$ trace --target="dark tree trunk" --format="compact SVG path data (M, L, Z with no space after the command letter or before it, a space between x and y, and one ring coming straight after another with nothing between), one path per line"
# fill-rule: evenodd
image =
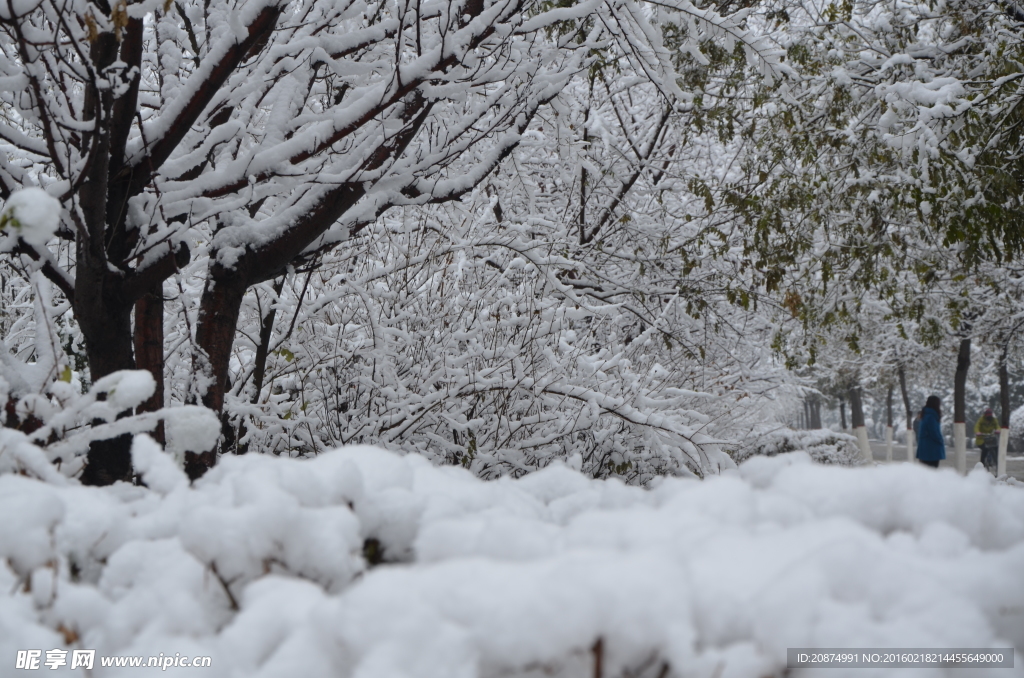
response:
M116 279L102 262L86 254L79 256L78 261L85 264L77 270L75 294L75 314L84 335L91 379L95 381L118 370L135 369L131 315L132 305L119 298ZM131 435L125 435L114 439L95 441L90 444L85 467L79 480L85 485L107 485L120 480L128 482L132 481L131 446Z
M131 482L133 475L131 455L132 434L125 434L115 438L97 441L90 443L86 465L79 480L85 485L109 485L117 481Z
M91 380L95 381L116 371L135 368L131 321L132 304L121 296L120 278L109 270L103 246L105 206L105 167L93 180L87 181L82 190L81 202L91 235L86 243L79 237L74 305L75 315L84 336ZM119 480L130 482L132 478L131 435L91 443L83 472L80 479L84 485L107 485Z
M258 403L265 376L266 363L268 356L270 343L277 310L276 299L268 312L263 316L260 334L260 342L255 353L254 378L254 392L251 402L254 404ZM276 296L280 295L286 278L282 276L274 284L273 288Z
M842 397L839 400L839 407L841 419L841 427L843 431L847 430L845 403L845 401Z
M588 175L586 167L586 162L581 162L580 187L580 205L578 221L578 240L581 245L586 243L586 210ZM592 71L589 82L589 91L587 105L584 112L583 129L583 152L586 153L589 149L589 118L591 110L590 106L593 96L593 89L595 80L595 76Z
M195 373L206 378L205 391L201 394L202 404L218 413L222 414L229 381L229 365L235 330L247 283L243 276L214 264L202 296L197 327L196 341L200 354L196 356ZM185 469L191 480L198 478L215 465L217 452L216 447L210 450L185 451Z
M861 387L854 386L849 389L849 394L851 414L851 423L853 428L863 427L865 424L865 419L863 411Z
M203 292L198 320L196 341L203 354L198 359L206 364L196 365L210 381L202 397L203 404L217 412L222 412L228 383L228 370L234 335L242 301L247 287L241 277L229 275L211 275L210 280Z
M84 336L91 380L94 382L101 378L119 370L136 369L131 321L132 304L120 303L114 299L103 302L86 304L92 317L86 321L78 320ZM76 299L82 296L80 293L92 286L79 284L76 288ZM78 280L89 275L79 274Z
M960 341L954 385L954 423L966 423L965 393L967 376L970 365L971 342L971 338L965 338Z
M95 381L115 371L135 368L131 315L133 303L124 296L123 277L109 265L108 246L118 249L118 237L125 234L115 232L109 237L108 224L119 220L122 215L116 212L121 206L108 204L108 190L112 155L123 158L122 135L126 139L131 125L112 134L112 117L125 106L136 107L137 77L133 86L116 101L110 87L101 90L93 82L87 85L85 100L86 120L96 120L94 131L87 134L95 143L87 176L79 188L78 199L85 230L77 235L74 311L85 341L91 381ZM119 480L132 480L131 435L124 435L117 438L92 442L80 481L90 485L107 485ZM114 34L104 32L91 43L90 55L97 70L103 74L118 58L119 43ZM129 60L136 56L132 50L142 39L141 20L129 25L129 36L121 47ZM95 112L103 113L98 120Z
M137 367L149 371L155 379L156 387L153 396L139 406L136 412L155 412L164 406L164 333L163 320L164 306L162 289L158 288L140 298L135 305L135 332L134 343ZM153 434L155 439L162 444L166 443L162 421Z
M1010 398L1009 375L1007 365L1007 347L1004 347L1000 355L999 366L1000 408L1000 426L1003 428L1009 428L1010 424Z
M282 275L273 286L275 299L270 308L262 317L259 343L256 349L253 372L254 390L251 402L257 405L265 378L266 365L277 311L276 300L283 288L286 278ZM248 443L241 442L246 434L245 418L238 418L237 429L232 425L228 413L224 412L221 416L223 438L220 448L220 454L233 453L239 455L248 453ZM231 388L229 383L225 388L225 392Z
M893 405L894 395L894 387L890 385L887 391L886 406L887 424L890 428L893 427L894 421Z
M211 264L201 301L196 333L197 353L193 369L197 376L205 377L206 382L193 397L201 397L202 403L221 415L228 386L228 372L235 331L242 301L249 286L279 276L311 241L320 235L364 194L362 190L343 187L338 193L327 198L302 219L301 223L290 230L287 236L259 249L248 249L230 270L215 262L215 253L211 253ZM199 477L216 463L216 447L209 451L185 453L186 471L192 479Z
M111 135L109 126L98 120L94 130L95 149L86 180L82 184L78 193L79 204L86 232L77 234L76 252L78 265L75 278L74 311L84 337L92 382L117 370L134 368L131 322L132 303L123 298L120 275L110 270L107 252L108 190L108 174L110 167ZM117 55L117 44L113 33L102 33L93 42L90 55L100 71L112 65ZM90 84L86 96L86 108L102 109L108 118L113 102L110 90L99 90Z
M159 167L168 158L242 60L275 29L281 8L265 7L248 27L248 36L241 37L212 68L162 136L143 141L147 154L133 165L125 152L139 113L138 97L142 70L144 21L141 17L126 17L126 22L105 22L81 47L88 50L88 60L79 60L82 94L79 110L65 111L71 120L88 124L75 127L62 120L40 123L55 171L75 189L74 205L67 210L73 223L76 241L74 284L48 264L42 270L67 295L84 338L90 379L94 382L116 371L136 368L136 343L140 362L157 377L158 391L140 410L157 409L162 402L162 332L159 300L141 298L147 293L160 294L161 284L188 255L187 247L148 262L145 268L133 268L133 253L141 232L128 226L128 202L151 186ZM129 435L91 443L81 480L89 484L106 484L132 478ZM71 143L88 158L80 176L70 176L60 157ZM38 89L49 82L29 73L28 80L41 119L51 114ZM132 314L139 301L137 320L142 336L133 336ZM52 43L37 43L31 50L53 50ZM67 133L55 140L53 130L60 125ZM74 51L78 46L65 43L64 49ZM337 214L320 231L334 223ZM5 181L0 190L9 194Z
M904 404L906 416L906 428L910 431L913 427L913 421L914 417L909 397L905 372L903 364L898 365L897 370L901 392L902 399Z
M580 206L578 223L579 233L578 237L581 244L585 243L586 231L586 205L587 171L585 163L581 163L580 188ZM586 117L589 116L589 106L585 114L584 123L583 143L585 149L589 142L588 129L586 125Z
M822 428L821 415L821 401L820 396L816 395L812 401L812 427L816 430Z

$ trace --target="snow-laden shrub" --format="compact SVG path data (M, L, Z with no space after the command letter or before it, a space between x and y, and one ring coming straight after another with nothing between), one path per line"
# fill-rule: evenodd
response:
M489 180L457 204L393 210L318 259L317 273L291 273L256 286L241 307L226 410L241 447L293 456L313 454L347 442L373 443L395 451L418 453L437 463L460 464L482 477L518 476L557 461L580 457L583 473L642 485L661 475L713 474L731 465L714 440L730 440L765 408L797 380L773 354L772 339L793 317L773 318L772 303L752 314L747 289L760 287L759 275L717 255L731 246L705 240L706 228L743 246L739 232L727 236L701 208L708 196L693 200L684 180L668 190L644 170L628 194L619 194L619 180L635 171L621 150L652 134L652 119L618 115L642 100L660 100L661 90L632 77L629 88L600 102L589 95L586 78L567 86L557 118L530 126L511 163L497 168ZM586 210L601 233L589 246L581 241L578 194L562 185L582 167L598 168ZM182 306L180 320L167 327L167 344L184 353L192 348L188 318L199 310ZM689 176L706 162L704 145L666 142ZM168 304L168 309L200 299L201 287ZM678 132L666 128L663 140L697 133L684 122ZM593 144L577 136L594 125L603 142ZM277 320L272 334L261 332L272 308ZM186 399L180 380L168 388L173 398ZM266 370L255 376L256 355L266 356ZM194 361L183 354L175 360L190 373ZM624 77L633 66L621 61L616 67ZM257 338L273 336L261 352ZM203 270L182 278L202 280Z
M41 447L43 457L68 477L77 476L83 469L91 442L112 439L122 435L152 432L161 421L165 424L169 451L173 454L179 467L183 465L185 451L197 452L213 448L220 434L220 424L216 415L206 407L191 405L163 408L155 412L130 414L133 409L153 394L156 380L146 370L121 370L108 375L95 382L87 392L81 395L71 383L59 380L50 384L41 392L10 388L0 369L0 401L7 404L0 413L0 427L19 430L25 434L25 440Z
M814 461L826 464L836 464L846 466L855 466L863 463L863 457L857 445L857 439L851 435L827 429L807 430L796 430L786 427L781 427L750 435L729 451L737 464L753 456L772 456L797 451L806 451Z
M1010 419L1010 435L1009 446L1011 450L1024 454L1024 406L1023 406L1011 412Z
M765 393L776 394L791 376L759 359L774 326L746 322L743 337L708 335L707 326L733 327L732 318L742 310L720 296L700 293L702 314L691 315L675 290L649 298L657 323L623 311L621 300L594 300L565 282L569 273L582 291L606 284L610 271L598 272L598 263L573 259L550 247L565 224L537 222L525 212L531 228L494 238L489 207L456 234L432 229L409 230L404 220L385 219L325 259L318 276L292 278L278 290L268 281L243 305L241 323L257 328L239 337L240 370L224 407L237 428L239 445L291 456L307 456L346 442L372 442L392 450L421 454L435 463L462 465L483 478L515 476L579 455L584 472L594 477L616 477L640 486L661 475L708 475L732 464L714 441L733 438L733 427ZM268 346L266 376L258 394L250 377L256 348L252 343L270 298L281 304L305 293L312 301L291 311L293 329ZM661 251L663 239L646 232L625 231L629 250ZM653 290L630 263L617 272L616 289ZM168 330L170 343L188 350L185 322ZM590 253L606 267L619 266L596 251ZM429 217L443 224L448 218L440 210ZM696 361L698 335L706 359Z
M13 192L0 209L0 233L9 236L0 240L0 252L13 248L19 238L39 248L43 248L54 235L60 223L60 215L63 208L61 203L41 188L29 187Z
M598 656L605 676L782 676L788 647L1022 647L1024 633L1024 491L981 472L967 476L902 464L857 469L813 464L805 453L750 458L737 470L702 481L667 477L647 491L613 480L593 480L558 463L517 480L482 481L460 467L435 467L418 454L402 456L369 447L348 447L304 461L257 454L227 457L193 487L154 442L139 437L132 454L147 486L84 487L59 475L47 481L14 473L0 474L0 656L9 672L17 649L97 649L94 677L125 675L125 669L100 666L102 656L210 655L213 675L226 677L480 677L593 676ZM0 468L11 469L7 456L28 454L19 433L0 439ZM134 670L132 676L166 675L152 667ZM385 562L368 567L371 549ZM192 669L171 669L165 673L196 675Z
M155 412L132 414L133 410L153 394L157 384L147 370L121 370L107 375L90 384L84 362L76 347L82 339L68 319L70 304L57 298L51 285L41 273L35 271L29 280L0 289L0 428L14 429L26 435L26 440L43 448L43 457L69 477L81 473L92 442L112 439L125 434L152 432L162 422L166 429L169 447L181 461L186 451L199 452L213 448L220 434L220 424L216 415L208 409L194 405L163 408ZM24 201L16 201L13 196L4 209L25 219ZM28 214L35 222L46 218L29 210Z

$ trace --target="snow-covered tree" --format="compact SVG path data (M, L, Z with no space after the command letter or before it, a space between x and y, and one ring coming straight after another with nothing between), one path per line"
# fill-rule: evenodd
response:
M316 0L237 2L44 2L11 4L0 11L2 97L0 199L17 202L26 189L40 189L61 205L57 244L7 229L5 248L50 278L71 305L84 343L92 382L121 369L145 368L156 377L156 393L143 410L162 406L166 281L176 276L179 291L196 288L198 279L182 280L183 271L198 277L201 300L188 322L193 373L185 398L220 411L224 404L238 318L249 290L299 269L317 268L326 253L362 231L393 207L444 203L464 197L506 160L545 107L577 76L602 59L620 59L663 94L657 109L672 110L685 99L661 27L673 28L671 50L699 54L708 41L744 44L758 68L773 67L773 52L743 25L746 11L729 18L683 1L649 10L632 3L460 2L338 3ZM127 441L95 446L84 480L105 483L131 474ZM215 462L213 450L191 450L188 470L193 477Z

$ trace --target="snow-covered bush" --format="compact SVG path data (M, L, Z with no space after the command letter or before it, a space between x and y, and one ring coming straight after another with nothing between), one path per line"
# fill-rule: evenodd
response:
M805 453L752 458L735 471L703 481L667 478L648 491L613 480L592 480L559 463L517 480L480 481L463 468L433 466L420 455L401 456L369 447L348 447L304 461L257 454L228 458L193 486L154 442L140 436L133 447L134 462L148 486L85 487L53 473L0 473L0 673L8 674L18 649L94 649L103 656L210 655L216 676L407 677L594 676L594 660L602 661L603 676L707 676L757 678L785 673L786 647L1020 647L1024 641L1024 492L979 472L966 477L905 464L855 469L813 464ZM43 458L16 432L0 432L0 469L11 471L10 456ZM125 673L97 662L92 677ZM131 675L157 675L158 669L139 669Z
M36 391L23 379L10 383L3 374L16 378L21 374L35 375L38 365L19 365L10 359L7 371L0 369L0 403L6 403L0 411L0 433L22 435L26 444L36 446L41 456L33 454L32 459L43 459L68 477L75 477L82 471L91 443L133 434L152 432L163 422L167 433L168 449L175 457L179 466L184 465L184 452L211 449L220 434L220 422L214 413L206 408L192 405L164 408L155 412L132 414L133 409L152 395L156 384L152 375L146 370L123 370L108 375L95 382L84 395L69 381L57 380Z
M1023 406L1011 412L1010 421L1010 438L1009 445L1011 449L1020 453L1024 453L1024 406Z
M41 188L27 187L12 193L0 210L0 232L8 237L0 238L0 252L13 249L19 238L36 247L43 248L54 235L60 223L61 203Z
M797 451L807 452L815 462L827 464L836 464L846 466L855 466L863 463L863 457L857 445L857 439L851 435L827 429L807 430L796 430L786 427L779 427L753 434L744 439L741 443L729 449L730 456L738 463L755 456L772 456Z
M708 188L688 189L690 172L706 175L738 131L699 131L701 115L715 116L737 98L732 76L748 67L769 80L790 72L784 54L746 10L663 3L651 14L642 2L560 5L538 0L507 3L427 0L412 12L376 2L179 0L127 12L117 2L96 15L87 2L18 2L7 6L0 32L0 193L10 208L0 216L0 252L19 274L42 274L61 290L82 336L93 380L138 366L169 382L155 405L202 402L235 425L224 446L285 454L314 454L339 442L365 441L467 464L482 475L517 474L580 452L593 475L622 475L640 483L661 472L708 474L727 461L702 435L672 381L677 371L645 346L674 343L675 360L702 355L693 335L709 331L707 319L678 334L669 315L700 311L704 290L689 290L693 265L727 243L706 244L686 202L714 204ZM88 464L96 481L123 476L128 454L97 451ZM488 298L473 298L480 270L460 281L465 264L491 267L505 278ZM717 303L753 282L732 277L713 286ZM629 318L604 352L591 345L608 333L612 313ZM270 352L294 364L270 381L262 378ZM211 449L193 459L197 475L217 460ZM132 49L95 51L95 44L130 44ZM590 96L599 73L607 97ZM116 96L95 107L116 79ZM296 343L317 338L301 356ZM597 385L602 370L616 383ZM723 191L736 177L719 175ZM529 357L518 367L510 353Z
M598 250L583 250L570 258L549 244L571 240L575 226L555 219L538 220L531 210L564 213L564 197L536 188L506 197L499 234L484 190L474 197L470 214L439 208L417 214L430 228L411 228L412 214L381 220L328 256L316 272L264 284L243 304L241 325L251 328L240 340L226 408L236 423L239 445L276 454L308 455L349 442L371 442L396 451L416 452L437 463L459 464L486 478L521 474L579 454L582 471L594 477L615 476L637 485L663 474L706 475L731 464L714 441L733 438L748 419L760 420L761 410L751 406L784 389L791 377L765 350L775 325L750 317L718 290L723 274L712 269L689 272L686 296L661 281L664 241L685 242L692 236L686 223L663 226L639 213L615 230L616 248L632 247L633 258L624 264ZM261 383L254 378L260 321L274 305L292 318L267 346L266 372ZM519 161L542 167L537 155L553 153L557 130L542 128L520 146ZM171 343L188 351L186 322L168 328ZM590 294L611 280L619 292L611 297ZM687 306L700 300L700 314Z

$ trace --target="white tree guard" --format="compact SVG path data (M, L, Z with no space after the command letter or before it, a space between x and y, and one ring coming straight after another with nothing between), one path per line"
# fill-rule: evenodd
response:
M873 462L873 456L868 439L867 431L865 426L860 426L855 428L855 434L857 438L859 447L866 461Z
M1009 428L1004 427L999 430L997 465L997 469L996 473L997 477L1006 474L1006 464L1009 434Z
M916 434L913 428L908 428L907 431L906 443L907 447L907 453L906 462L912 462L916 461Z
M953 427L954 441L954 455L957 471L961 474L966 474L966 424L963 422L955 422Z

